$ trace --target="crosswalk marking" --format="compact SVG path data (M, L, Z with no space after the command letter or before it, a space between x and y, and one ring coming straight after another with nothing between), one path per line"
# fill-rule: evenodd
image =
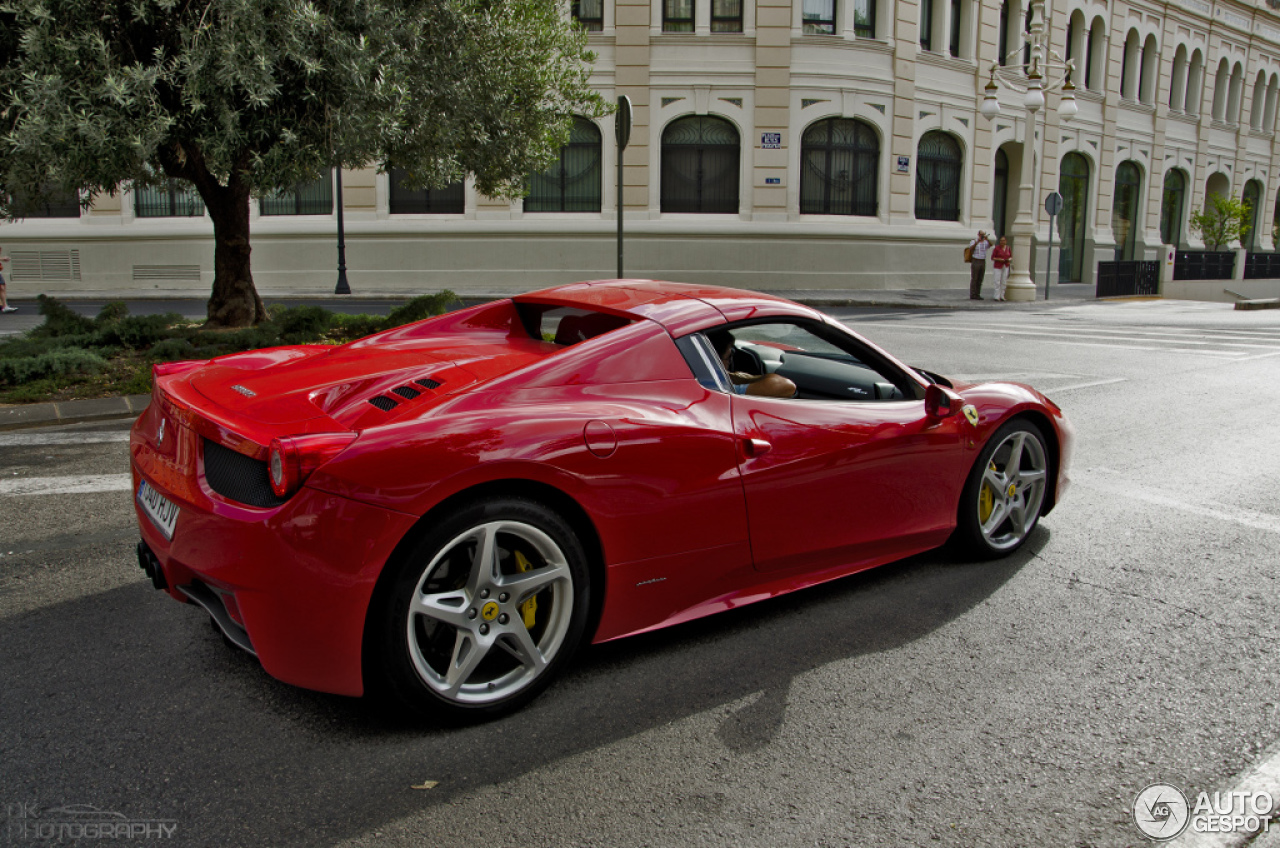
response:
M50 477L30 477L0 478L0 497L96 493L132 490L132 477L129 473L104 475L85 475Z

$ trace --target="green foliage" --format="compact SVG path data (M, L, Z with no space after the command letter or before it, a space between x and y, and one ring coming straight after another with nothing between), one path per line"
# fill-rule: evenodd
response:
M1189 230L1202 238L1208 251L1226 250L1233 241L1239 240L1243 242L1248 235L1252 218L1252 209L1249 203L1234 198L1220 195L1210 195L1208 207L1192 212L1189 218Z
M448 290L412 299L385 316L336 314L315 304L290 308L274 305L268 310L270 319L256 327L234 330L220 330L191 325L179 314L130 316L124 303L107 304L94 322L79 315L58 300L41 295L40 306L46 322L25 335L0 340L0 386L14 386L0 396L6 402L46 401L55 392L73 391L81 384L93 393L133 394L150 392L150 364L159 362L209 358L248 350L292 344L343 342L440 314L459 302L457 295Z
M178 313L169 313L164 315L125 316L109 324L100 334L103 343L109 345L119 345L137 350L144 350L169 337L171 328L185 319Z
M37 297L39 313L45 317L44 323L31 331L34 336L60 337L74 335L90 334L96 327L92 320L78 314L61 302L42 294Z
M216 302L257 300L248 269L248 200L323 176L335 164L404 168L420 186L442 186L473 174L479 192L491 195L519 195L525 175L548 166L566 140L573 114L595 117L607 111L603 99L587 86L594 57L586 50L586 37L555 0L332 0L319 4L272 0L2 0L0 18L0 216L20 215L11 199L22 196L26 205L77 190L96 194L178 178L194 185L215 221L216 252L230 264L220 264L209 315L224 314ZM243 321L263 317L251 308Z
M0 358L0 385L16 385L42 379L63 377L74 374L96 373L108 366L107 361L97 354L78 348L68 348L38 355L33 357L11 358Z
M429 317L442 314L447 311L449 307L459 302L456 294L449 290L445 290L438 293L418 296L390 312L383 326L387 328L398 326L422 320Z

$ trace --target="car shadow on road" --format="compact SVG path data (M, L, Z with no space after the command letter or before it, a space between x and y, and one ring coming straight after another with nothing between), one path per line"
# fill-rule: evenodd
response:
M315 844L340 840L466 792L724 705L735 705L722 721L716 736L731 752L753 751L768 745L785 722L788 693L795 678L822 666L908 645L969 612L1014 578L1049 540L1049 530L1041 526L1014 557L987 563L958 562L944 552L931 552L834 582L673 628L585 649L568 674L525 710L504 719L471 726L440 728L395 715L364 701L299 690L269 678L252 657L224 646L198 609L173 603L139 583L1 621L0 741L11 799L49 805L88 803L132 816L176 818L188 844ZM430 795L408 787L427 779L440 782Z

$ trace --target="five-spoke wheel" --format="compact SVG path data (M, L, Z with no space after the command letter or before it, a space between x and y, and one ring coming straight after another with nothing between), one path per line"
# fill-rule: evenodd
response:
M504 499L470 505L440 522L403 562L389 597L384 645L388 655L387 670L392 688L415 705L461 714L495 715L520 707L540 691L581 641L588 608L589 586L586 558L573 530L562 518L539 503L520 499Z
M991 437L970 474L960 504L957 528L958 539L977 555L990 558L1010 553L1023 544L1041 516L1048 482L1048 464L1044 436L1034 424L1024 419L1016 419L1005 424Z

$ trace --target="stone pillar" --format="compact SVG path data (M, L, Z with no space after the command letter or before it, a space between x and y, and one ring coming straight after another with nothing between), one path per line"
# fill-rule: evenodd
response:
M649 0L617 0L615 27L615 68L616 94L630 97L633 109L632 133L623 157L623 204L628 216L647 217L649 210L649 149L651 141L650 44L651 6Z
M785 220L787 213L787 188L785 184L788 167L788 149L800 146L800 139L792 136L790 125L791 0L757 0L755 64L754 133L747 146L753 153L751 205L754 219ZM766 147L764 141L767 135L771 141L776 134L781 147Z
M893 4L895 43L892 137L890 141L889 222L915 226L913 202L916 167L911 167L907 173L900 173L895 165L899 157L904 156L916 165L915 117L916 113L915 88L916 58L920 50L918 22L920 10L917 0L901 0Z

